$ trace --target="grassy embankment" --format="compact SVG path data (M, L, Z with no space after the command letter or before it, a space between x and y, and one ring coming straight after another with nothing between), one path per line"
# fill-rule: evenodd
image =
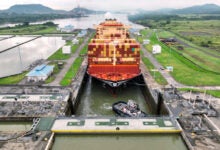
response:
M61 80L60 85L65 86L66 86L70 85L72 80L76 75L82 63L83 59L82 57L77 57L71 66L68 71L65 75L63 79Z
M26 72L16 75L11 76L2 78L0 78L0 85L1 85L16 84L20 82L23 78L24 80L24 78L27 73L28 72Z
M47 82L47 84L52 82L53 81L54 81L56 74L57 74L62 70L60 69L63 69L58 67L58 61L56 60L65 60L70 58L72 53L73 55L82 43L83 41L83 39L81 38L79 38L79 44L74 44L73 46L72 41L67 41L66 45L70 45L71 47L71 54L63 54L62 52L62 48L61 48L48 58L48 60L53 61L53 62L49 63L55 66L53 74L45 81L46 84ZM57 62L54 62L55 60ZM62 64L65 65L65 64L66 63Z
M49 26L41 24L36 24L38 25L33 25L23 26L19 25L21 26L10 27L0 28L0 34L18 35L21 34L21 35L28 34L34 35L35 34L46 34L61 33L60 31L57 31L57 27L55 26Z
M82 63L84 58L80 56L86 55L85 54L87 53L88 44L93 37L94 36L94 32L92 35L85 46L84 46L80 52L79 57L76 58L71 67L70 69L69 67L69 69L65 76L60 83L60 85L65 86L66 86L70 85L72 80L76 75Z
M184 55L180 55L176 50L171 47L169 47L166 45L165 45L158 41L158 40L155 33L153 33L150 39L151 41L149 45L146 45L146 47L149 51L152 49L152 45L154 44L158 44L159 43L162 47L162 53L158 55L155 56L156 58L164 67L168 66L172 66L174 67L174 71L170 74L179 82L188 85L198 86L211 85L220 85L220 75L212 73L212 72L206 70L209 70L209 68L204 68L204 69L199 67L184 57Z
M166 25L164 28L169 31L170 31L191 42L199 46L201 46L207 49L207 47L209 51L214 53L218 52L218 56L219 55L220 49L220 29L219 31L220 25L220 20L204 20L200 21L196 20L198 21L171 21L171 23Z
M145 65L148 69L151 75L158 84L162 85L166 85L168 84L166 80L160 73L161 72L155 71L152 70L156 69L154 65L149 61L149 59L143 56L143 51L141 50L140 52L142 60ZM137 42L143 43L143 38L144 40L143 36L144 37L150 36L151 32L150 30L141 30L141 35L144 35L142 36L135 36L135 38L139 41Z
M65 45L68 45L66 46L70 45L71 47L71 54L65 54L62 53L62 48L58 49L55 53L48 58L49 61L53 61L49 64L52 65L56 66L54 67L54 71L52 75L45 81L46 84L50 83L54 81L56 75L60 72L62 68L59 68L58 65L58 61L63 60L69 59L72 56L70 55L74 53L75 53L75 52L81 44L82 44L83 40L82 38L79 38L79 44L74 44L73 46L72 41L67 41ZM65 65L65 64L66 63L62 64Z
M142 57L142 60L148 69L151 75L155 80L158 84L163 85L167 85L168 84L165 78L157 71L153 71L155 68L153 64L149 61L150 60L145 57Z
M72 56L69 54L63 54L62 52L62 48L59 49L52 55L47 59L51 61L54 60L65 60L70 58ZM71 54L75 53L75 52L81 44L82 44L83 40L82 38L77 39L79 40L79 44L72 45L72 42L70 41L67 42L66 45L71 45Z
M163 30L158 32L158 37L165 38L175 37L176 38L182 42L184 43L174 44L176 45L170 45L170 47L180 53L185 57L191 60L195 63L204 68L211 71L220 73L220 53L219 53L216 51L211 51L211 50L200 47L182 38L177 35L172 33L168 31L163 31ZM182 50L178 50L178 47L182 47L184 49Z

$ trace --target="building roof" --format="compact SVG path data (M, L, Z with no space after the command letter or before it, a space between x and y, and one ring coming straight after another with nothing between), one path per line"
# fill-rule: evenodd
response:
M51 72L52 71L53 71L54 66L51 66L43 64L41 65L40 65L36 67L30 72L25 76L30 76L28 77L33 76L37 76L35 77L44 76L48 76Z

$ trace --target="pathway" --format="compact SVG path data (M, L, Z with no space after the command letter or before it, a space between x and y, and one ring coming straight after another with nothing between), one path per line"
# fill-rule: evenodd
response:
M60 74L57 74L55 80L51 83L47 85L54 86L60 86L60 83L61 81L64 77L66 73L66 71L67 73L69 69L77 57L78 57L81 50L87 43L92 34L91 32L84 40L83 42L78 48L75 53L71 55L71 56L67 61L66 59L66 64L65 64L63 69L58 73Z

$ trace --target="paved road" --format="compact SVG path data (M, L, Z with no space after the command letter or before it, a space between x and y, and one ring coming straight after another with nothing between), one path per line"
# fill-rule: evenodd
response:
M60 71L60 73L56 75L56 79L51 83L47 85L54 86L60 86L60 84L59 84L64 77L66 73L69 69L77 57L78 57L81 50L87 43L92 34L91 32L84 40L83 42L79 47L74 54L73 53L69 59L65 61L67 63L63 66L65 67Z
M141 48L143 51L144 56L148 58L155 67L167 81L169 85L171 85L177 88L191 88L198 89L213 90L220 90L220 86L190 86L184 85L180 83L175 80L174 79L167 71L159 69L164 67L156 60L152 54L148 52L146 48L141 44Z

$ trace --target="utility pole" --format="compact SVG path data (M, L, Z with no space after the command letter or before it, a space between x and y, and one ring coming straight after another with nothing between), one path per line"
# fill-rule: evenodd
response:
M20 70L22 74L23 69L23 65L22 60L20 47L19 43L16 44L18 44L17 48L18 47L19 56L20 60Z

